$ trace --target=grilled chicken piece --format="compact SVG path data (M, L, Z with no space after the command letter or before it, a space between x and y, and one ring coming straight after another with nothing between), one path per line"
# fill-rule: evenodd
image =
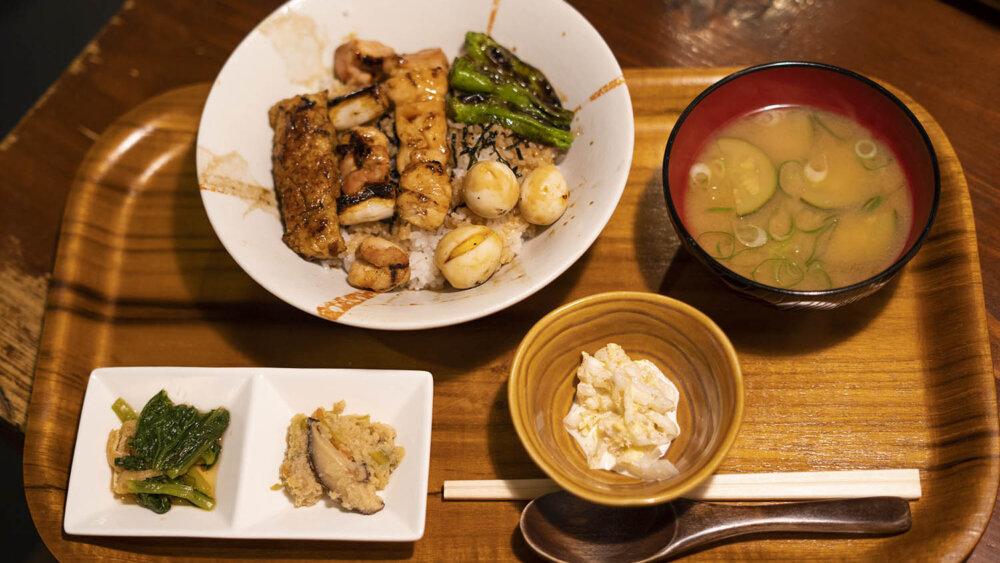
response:
M334 153L335 134L326 111L327 97L325 91L316 94L296 96L279 102L269 110L269 120L274 132L272 159L274 184L284 225L283 242L303 258L320 260L334 258L346 248L339 230L336 201L340 194L336 157Z
M389 100L378 83L345 95L328 101L328 115L335 129L339 131L344 131L363 124L372 122L381 117L389 111Z
M402 174L399 181L400 190L396 202L400 217L417 227L428 230L434 230L441 226L450 208L452 195L448 168L436 161L418 161L411 164Z
M447 77L449 68L447 59L441 49L427 49L414 54L400 56L386 61L385 67L389 77L384 84L386 93L395 106L397 119L396 128L400 143L397 164L398 171L402 173L412 161L436 161L446 164L450 162L450 153L446 139L447 129L445 98L448 88Z
M397 201L401 218L420 228L431 230L438 228L442 223L450 205L452 192L450 177L446 169L452 158L447 142L447 119L445 113L445 98L447 91L448 60L440 49L428 49L414 54L404 55L385 60L384 68L389 77L384 84L386 94L395 106L397 136L399 140L399 150L397 154L397 169L401 176ZM436 167L426 166L436 162Z
M387 182L383 183L367 183L362 190L354 195L343 195L338 200L338 215L342 225L354 225L362 223L387 219L395 215L396 203L396 188L394 184Z
M340 173L341 191L344 195L351 196L360 192L366 184L386 182L389 176L391 164L388 152L389 142L386 136L375 127L356 127L340 137L340 143L335 149L340 159Z
M338 200L338 215L342 225L349 225L391 218L395 212L396 189L394 185L388 182L391 166L391 162L388 153L389 141L381 131L372 127L357 127L341 136L341 143L335 149L341 160L340 170L342 195Z
M410 276L409 257L405 250L390 241L377 236L373 236L364 240L358 248L355 262L351 266L348 276L348 282L353 286L378 292L390 291L407 283Z
M364 463L354 461L334 445L326 430L318 419L309 417L308 422L307 447L311 466L318 480L326 489L331 498L339 500L345 509L358 511L363 514L372 514L381 510L384 506L384 502L376 493L376 486L370 482L367 468Z
M336 77L342 82L349 85L367 86L382 78L384 74L383 64L386 59L396 56L393 49L376 41L360 40L355 39L342 44L334 52L334 69Z

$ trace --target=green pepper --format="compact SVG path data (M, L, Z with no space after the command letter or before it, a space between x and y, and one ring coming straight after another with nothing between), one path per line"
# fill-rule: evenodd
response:
M482 94L468 94L459 96L453 96L448 99L447 105L449 116L455 121L472 124L496 123L529 140L566 150L570 148L574 138L571 132L541 122L513 109L499 97Z
M541 100L530 90L516 83L504 82L501 74L491 73L488 68L469 59L460 57L454 61L449 79L450 85L458 90L473 93L493 94L525 113L540 121L546 122L567 130L574 117L574 112L557 105L548 104Z
M466 52L474 60L497 69L509 79L514 80L527 88L546 103L557 106L561 105L554 89L542 72L519 58L488 35L471 31L466 33Z

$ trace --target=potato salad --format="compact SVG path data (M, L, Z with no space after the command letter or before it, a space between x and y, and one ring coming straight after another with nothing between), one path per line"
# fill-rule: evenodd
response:
M667 459L661 459L680 432L677 422L678 390L656 365L647 360L633 361L619 345L610 342L592 356L583 351L581 364L577 371L578 383L573 404L562 424L576 440L585 454L590 468L608 470L644 480L662 480L677 474L676 468Z

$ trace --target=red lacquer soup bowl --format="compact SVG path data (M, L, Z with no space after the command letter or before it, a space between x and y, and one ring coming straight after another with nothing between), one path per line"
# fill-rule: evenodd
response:
M824 64L805 62L777 62L747 68L726 77L706 89L683 112L674 127L665 150L663 165L664 192L671 222L688 251L732 289L781 308L794 309L830 309L853 302L871 294L886 284L916 254L932 225L940 197L940 177L934 149L923 127L906 105L890 92L872 80L851 71ZM741 117L761 109L782 106L804 106L850 118L867 128L873 136L890 148L906 176L913 207L913 218L903 250L888 267L867 279L846 286L814 291L793 290L767 285L740 275L725 267L701 247L685 225L685 197L689 173L704 147L719 130Z

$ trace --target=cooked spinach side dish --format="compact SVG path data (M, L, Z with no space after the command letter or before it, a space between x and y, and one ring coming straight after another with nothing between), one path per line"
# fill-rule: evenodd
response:
M167 512L173 503L180 500L209 511L215 506L214 492L215 465L221 452L221 437L230 423L230 413L224 407L202 412L190 405L173 403L165 391L161 391L149 400L138 415L127 402L120 398L113 403L112 409L122 422L122 427L110 432L107 447L107 459L113 470L112 489L118 495L133 495L138 504L160 514Z

